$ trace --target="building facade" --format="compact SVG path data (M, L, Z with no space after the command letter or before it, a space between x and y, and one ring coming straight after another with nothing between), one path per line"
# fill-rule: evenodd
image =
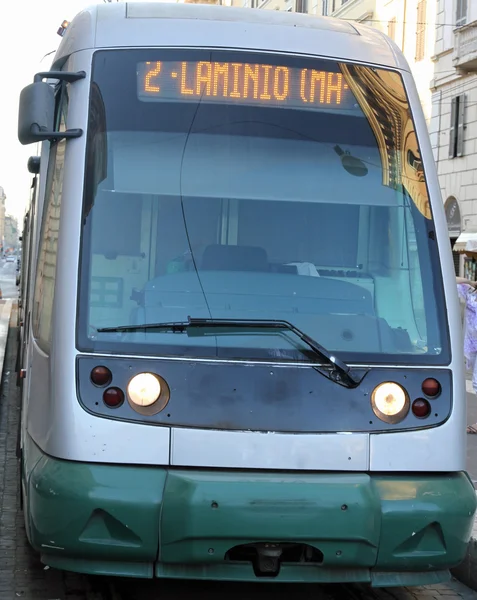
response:
M233 6L272 10L279 10L289 12L298 12L302 13L322 15L323 0L230 0Z
M0 255L3 255L4 251L4 245L5 223L5 207L6 195L4 191L4 188L0 186Z
M5 215L4 220L4 252L11 252L17 250L19 241L18 224L17 220L14 216L10 215Z
M431 138L439 175L447 219L450 242L453 246L460 233L477 233L477 2L473 0L438 0L437 15L435 61L435 75L432 84L432 109ZM476 261L454 254L457 273L477 278Z

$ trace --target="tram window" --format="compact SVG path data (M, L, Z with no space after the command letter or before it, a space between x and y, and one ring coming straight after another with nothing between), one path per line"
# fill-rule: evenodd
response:
M406 170L397 174L396 147L382 149L375 129L386 121L385 143L400 143L399 131L394 136L385 103L364 111L358 102L315 109L299 106L299 89L290 107L269 104L232 102L141 99L138 95L137 65L146 50L128 53L107 52L96 64L94 74L104 115L108 176L100 178L90 156L86 190L92 190L91 182L99 181L98 190L85 195L85 206L92 206L84 225L82 258L79 345L107 350L210 356L266 358L277 355L292 359L303 359L301 346L275 335L244 335L194 337L140 330L127 335L90 334L97 327L186 320L188 316L240 319L287 319L329 348L362 361L403 361L445 360L446 325L437 249L429 233L433 225L426 208L427 191L417 148L407 153ZM363 66L364 93L372 103L379 96L368 91L376 74ZM383 73L380 86L401 85L399 75ZM118 242L116 258L112 254L114 230L131 238ZM316 63L311 59L286 59L308 69ZM381 119L371 123L365 115L378 112ZM122 199L113 204L104 200L108 194Z
M158 209L156 245L156 275L164 274L178 268L181 262L189 256L192 249L194 259L197 264L201 263L205 249L211 244L219 244L221 239L220 232L223 213L227 202L218 199L195 198L191 203L184 199L182 203L177 201L176 195L157 200ZM184 218L194 223L194 227L186 230L184 226Z
M309 203L301 205L291 202L272 202L240 201L240 213L238 244L254 246L264 245L271 260L276 263L299 262L308 262L325 267L355 268L357 264L359 225L359 207L336 204L317 204ZM273 214L273 227L268 228L264 226ZM313 230L307 223L313 223ZM284 235L288 241L284 244Z
M417 233L410 211L406 209L405 214L405 227L407 238L407 252L409 271L411 301L413 306L413 310L416 326L422 339L427 339L427 330L425 314L425 301L422 278L420 272L419 256L417 245Z
M53 306L55 289L58 236L59 231L65 156L65 139L58 142L51 142L46 182L45 199L45 207L42 218L40 244L37 264L32 322L33 332L37 342L44 352L49 352L51 343ZM57 94L57 119L59 123L59 130L63 132L66 128L66 123L68 100L68 85L63 82Z
M119 255L137 256L141 255L141 231L142 197L132 194L123 194L103 191L97 194L95 201L95 227L92 238L92 250L94 254L103 255L112 259ZM112 218L113 214L117 216Z

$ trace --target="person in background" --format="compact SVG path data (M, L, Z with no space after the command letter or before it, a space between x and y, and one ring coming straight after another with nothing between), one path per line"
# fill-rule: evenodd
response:
M456 279L459 298L465 303L464 330L464 354L466 361L466 368L472 371L472 385L475 393L477 394L477 289L477 281L473 281L463 278L457 277ZM477 434L477 423L467 427L467 433Z

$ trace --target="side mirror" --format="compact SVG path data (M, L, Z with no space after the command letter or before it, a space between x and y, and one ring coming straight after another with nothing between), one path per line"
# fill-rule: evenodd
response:
M54 89L46 83L42 82L36 82L29 85L23 89L20 95L18 131L18 137L21 144L25 145L49 139L53 133L55 100Z
M65 131L54 131L55 95L53 87L42 81L42 78L55 78L72 83L85 77L85 72L71 73L53 72L40 73L35 76L34 82L23 89L20 95L18 126L18 139L22 145L26 145L47 140L57 140L67 138L80 137L84 131L80 129L73 129Z

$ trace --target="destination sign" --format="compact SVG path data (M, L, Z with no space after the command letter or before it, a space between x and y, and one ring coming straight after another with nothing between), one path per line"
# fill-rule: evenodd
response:
M159 101L164 100L220 102L259 105L266 105L307 108L356 109L357 103L341 72L335 72L305 68L296 68L266 64L233 62L183 61L155 61L139 63L137 69L138 98L142 101Z

